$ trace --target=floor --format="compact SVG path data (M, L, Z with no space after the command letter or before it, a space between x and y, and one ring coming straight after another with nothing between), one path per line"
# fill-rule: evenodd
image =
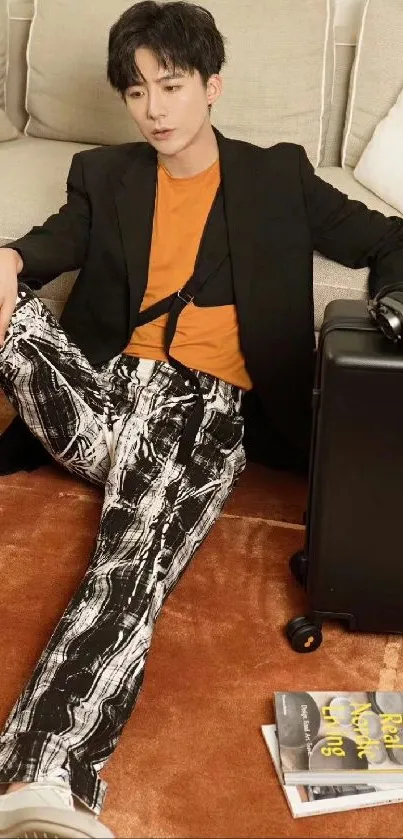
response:
M273 721L273 690L338 690L403 689L401 637L352 634L339 624L324 626L324 642L318 650L305 656L292 651L284 634L284 625L292 617L306 613L306 596L288 571L288 557L303 545L304 533L302 518L306 502L306 485L303 479L249 463L221 516L165 604L155 628L142 691L116 748L101 774L109 786L101 818L120 837L238 838L277 837L403 837L403 804L293 820L289 812L261 735L260 726ZM87 567L102 505L102 491L70 475L55 463L31 473L21 472L0 478L1 659L0 724L1 728ZM0 394L0 432L15 413Z

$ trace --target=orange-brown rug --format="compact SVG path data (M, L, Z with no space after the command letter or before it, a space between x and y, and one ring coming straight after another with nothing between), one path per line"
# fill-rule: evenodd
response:
M401 637L351 634L340 625L325 625L323 645L307 656L293 652L282 632L288 619L306 613L306 597L288 570L288 557L303 545L302 517L306 500L305 481L249 463L221 516L161 611L154 633L142 691L116 749L101 774L109 786L101 818L120 837L173 837L203 839L210 837L403 837L403 804L292 820L260 731L261 724L273 721L272 695L274 690L403 690ZM21 472L0 478L1 657L0 724L1 728L86 569L97 530L102 502L102 491L70 475L55 463L31 473ZM15 413L0 394L0 431L5 428Z

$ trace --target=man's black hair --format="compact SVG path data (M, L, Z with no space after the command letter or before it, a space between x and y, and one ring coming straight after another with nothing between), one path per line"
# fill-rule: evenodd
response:
M226 60L224 43L226 39L218 30L211 12L203 7L181 0L163 3L152 0L145 0L128 8L111 27L109 35L108 52L107 78L112 87L119 92L123 100L127 88L145 80L135 62L135 50L139 47L146 47L154 54L159 66L174 72L178 69L194 75L194 71L198 70L205 88L211 74L218 74Z

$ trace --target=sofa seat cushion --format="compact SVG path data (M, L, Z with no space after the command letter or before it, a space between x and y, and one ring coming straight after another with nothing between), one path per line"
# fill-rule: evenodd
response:
M19 140L3 143L1 147L7 153L0 155L0 180L2 187L0 194L0 245L8 243L24 235L35 225L40 225L65 202L67 176L73 154L83 149L94 147L90 145L22 136ZM319 330L323 317L324 309L329 301L339 298L363 299L367 288L368 269L350 269L315 252L313 260L315 327ZM315 170L320 177L352 198L360 200L371 209L376 209L387 215L401 215L393 208L356 181L351 170L337 167L322 167ZM39 295L59 318L78 272L74 271L64 273L43 288Z

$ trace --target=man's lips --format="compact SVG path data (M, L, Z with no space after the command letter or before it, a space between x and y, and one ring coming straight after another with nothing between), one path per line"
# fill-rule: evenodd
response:
M164 129L157 131L153 131L153 136L157 138L160 137L167 136L172 133L174 129Z

